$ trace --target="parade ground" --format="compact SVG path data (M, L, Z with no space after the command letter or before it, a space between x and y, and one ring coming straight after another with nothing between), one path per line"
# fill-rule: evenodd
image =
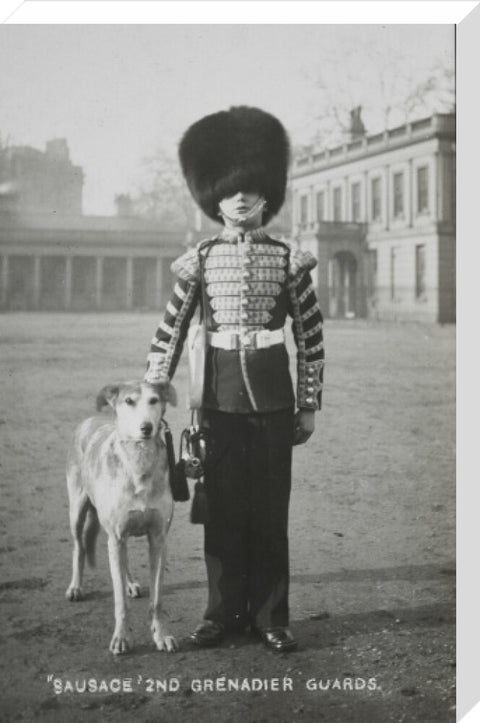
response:
M113 601L105 534L98 536L97 568L85 571L85 600L73 604L64 598L71 574L71 543L64 469L67 450L76 424L94 412L96 393L107 383L142 377L149 344L160 314L10 314L1 316L0 397L1 528L0 557L1 721L103 721L243 723L282 722L370 723L455 721L455 326L390 324L362 320L325 322L326 365L323 410L318 414L315 434L306 445L295 448L290 514L291 628L300 643L297 652L275 655L248 634L227 639L219 648L204 650L193 648L187 637L202 617L207 595L203 557L203 528L189 522L189 502L176 504L169 545L164 599L172 630L181 644L176 654L155 652L149 631L147 542L142 538L130 540L130 565L142 588L142 598L131 601L135 648L125 657L113 657L107 648L113 631ZM174 380L180 403L166 415L176 439L189 420L186 404L186 364L183 357Z

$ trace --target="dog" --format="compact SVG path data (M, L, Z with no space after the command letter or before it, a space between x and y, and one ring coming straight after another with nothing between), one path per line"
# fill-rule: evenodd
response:
M67 481L69 501L70 527L74 543L72 580L66 592L67 600L74 601L82 599L82 583L85 557L90 566L94 566L95 545L100 523L108 535L108 554L114 594L115 626L109 649L115 655L126 653L132 646L132 636L128 618L127 594L131 597L140 597L140 587L130 574L127 558L127 541L129 536L147 536L149 545L151 609L152 615L151 631L157 650L172 652L178 649L177 641L168 631L162 609L161 592L166 559L166 539L173 515L173 501L170 487L166 447L160 435L167 403L176 406L176 392L170 383L152 385L145 382L126 382L105 386L97 396L97 412L108 404L114 411L113 417L104 414L88 418L77 428L67 462Z

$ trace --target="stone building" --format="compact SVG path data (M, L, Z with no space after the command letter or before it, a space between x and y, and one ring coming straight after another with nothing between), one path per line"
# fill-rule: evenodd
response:
M12 212L21 213L53 213L78 215L82 213L82 195L84 176L82 168L71 163L67 141L63 139L54 139L47 142L45 152L28 146L10 146L0 150L0 202Z
M357 108L352 118L356 130L349 143L330 149L311 148L297 156L294 163L291 186L293 197L293 234L302 248L309 248L319 260L316 279L320 301L327 315L334 317L365 317L383 319L453 322L455 316L455 116L443 114L415 121L376 135L366 135Z
M0 213L0 309L5 311L24 310L103 311L163 309L172 289L170 263L183 249L184 233L166 232L154 224L138 218L119 217L72 216L45 214L12 214Z
M117 196L117 217L82 216L83 169L71 163L67 142L63 138L47 142L45 152L29 147L10 147L0 150L0 310L103 311L146 309L163 309L172 287L170 263L185 247L185 233L181 231L165 231L157 223L133 216L128 196Z

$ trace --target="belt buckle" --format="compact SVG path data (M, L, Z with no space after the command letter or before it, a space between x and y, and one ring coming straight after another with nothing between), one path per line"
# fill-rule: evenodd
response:
M244 334L242 334L237 337L240 343L240 347L244 349L250 349L255 348L255 332L247 332Z

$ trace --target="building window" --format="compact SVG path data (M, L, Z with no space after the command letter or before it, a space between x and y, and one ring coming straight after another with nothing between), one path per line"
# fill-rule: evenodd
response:
M393 175L393 214L394 218L399 218L403 217L404 213L404 172L398 172Z
M371 209L372 221L377 221L381 220L381 178L374 178L371 185L372 197L372 205Z
M325 195L324 191L319 191L316 195L316 213L317 221L321 221L325 220Z
M396 252L396 248L391 248L390 253L390 296L391 300L395 300L395 270Z
M339 187L333 189L333 222L340 222L342 219L342 189Z
M428 176L428 166L417 168L417 213L421 214L424 213L428 213L429 209Z
M352 204L351 212L352 222L359 222L361 217L360 200L361 187L359 182L352 184L351 189L351 206Z
M304 195L300 197L300 216L299 221L302 226L306 226L308 222L308 196Z
M426 282L425 275L426 268L425 245L417 245L415 248L415 272L416 282L415 293L417 299L424 296L426 291Z

